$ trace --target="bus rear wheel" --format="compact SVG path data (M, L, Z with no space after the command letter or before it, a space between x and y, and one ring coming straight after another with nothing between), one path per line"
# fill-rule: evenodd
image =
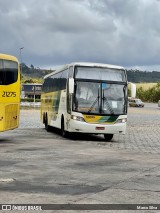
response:
M51 128L48 124L48 116L46 116L45 121L45 128L48 133L51 129Z
M112 140L113 136L113 134L104 134L105 141L107 141L107 142Z

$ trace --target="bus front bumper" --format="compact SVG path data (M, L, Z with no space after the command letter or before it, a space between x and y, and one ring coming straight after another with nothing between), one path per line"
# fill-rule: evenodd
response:
M67 124L67 131L70 132L88 133L95 134L125 134L126 130L126 123L104 124L97 124L89 123L73 120L71 119Z

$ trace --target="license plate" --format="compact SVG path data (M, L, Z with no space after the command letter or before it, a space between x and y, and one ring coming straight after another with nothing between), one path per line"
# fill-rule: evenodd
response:
M96 130L105 130L105 127L96 127Z

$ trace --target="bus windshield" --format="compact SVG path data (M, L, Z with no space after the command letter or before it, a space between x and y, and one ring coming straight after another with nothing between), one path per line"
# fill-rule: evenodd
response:
M8 60L0 59L0 85L8 85L16 82L18 78L18 64L17 62Z
M103 83L96 82L92 82L76 81L75 86L75 94L73 100L73 110L78 112L85 113L100 114L115 115L126 114L126 85L124 84L116 84L103 82Z
M92 67L76 66L74 75L75 79L75 91L73 101L73 110L78 112L85 113L113 115L117 115L126 114L127 110L126 101L127 103L126 80L127 82L125 71L124 69L116 69L104 67Z

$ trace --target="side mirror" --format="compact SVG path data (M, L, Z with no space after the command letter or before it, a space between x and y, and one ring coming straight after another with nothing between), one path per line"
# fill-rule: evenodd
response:
M131 85L131 97L134 98L136 97L136 84L129 82L127 83Z
M69 93L72 94L74 93L74 79L73 78L69 78Z

